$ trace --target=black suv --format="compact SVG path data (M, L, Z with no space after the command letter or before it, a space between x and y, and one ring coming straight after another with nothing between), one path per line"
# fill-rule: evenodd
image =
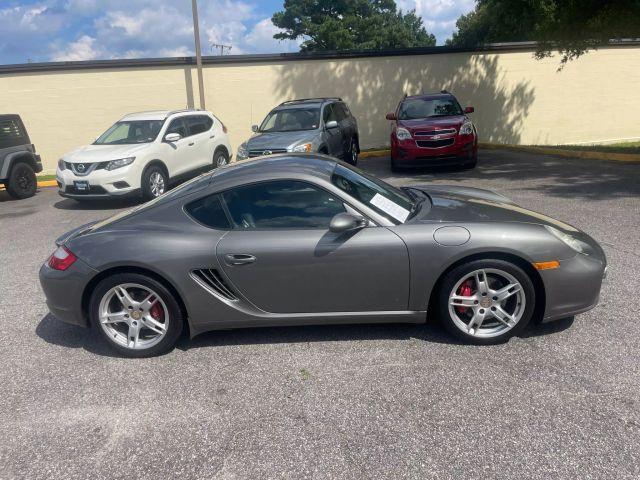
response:
M357 121L341 98L311 98L287 101L279 105L270 112L259 126L255 124L251 129L256 133L239 147L237 155L238 160L277 153L294 152L316 152L331 155L356 165L360 149Z
M40 156L36 154L35 146L31 143L27 132L19 115L7 114L0 116L0 184L4 184L7 191L14 198L21 199L30 197L35 194L37 188L36 173L42 172L42 166Z

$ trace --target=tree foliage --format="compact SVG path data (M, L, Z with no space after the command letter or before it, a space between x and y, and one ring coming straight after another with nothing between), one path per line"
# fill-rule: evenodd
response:
M456 46L472 47L490 43L518 41L538 41L538 48L536 54L538 58L549 56L556 50L560 51L562 64L606 43L611 40L640 37L640 0L478 0L475 10L457 20L457 31L447 43Z
M273 24L283 30L273 36L277 39L294 39L302 38L301 51L349 50L355 49L370 50L394 48L434 46L436 41L434 35L428 33L424 27L421 19L413 10L405 13L398 9L394 0L285 0L283 11L276 12L272 18Z

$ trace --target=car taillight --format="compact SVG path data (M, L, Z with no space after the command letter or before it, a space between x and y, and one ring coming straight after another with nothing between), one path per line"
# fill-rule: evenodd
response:
M225 124L222 123L221 122L223 131L225 134L228 133L227 126L226 128Z
M75 255L64 246L59 246L54 252L49 259L48 262L49 267L53 269L63 271L68 269L77 259Z

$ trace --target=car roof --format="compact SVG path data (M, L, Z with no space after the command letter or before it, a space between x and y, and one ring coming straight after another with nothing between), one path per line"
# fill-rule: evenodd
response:
M329 181L337 162L335 158L321 154L305 154L285 153L253 158L241 161L216 169L211 176L211 183L216 187L239 183L248 183L273 179L314 177Z
M164 120L168 117L172 115L195 113L209 113L203 110L195 109L181 109L179 110L161 110L147 111L137 112L125 115L120 121L152 120Z
M446 98L454 98L456 97L452 94L447 92L445 93L440 92L442 93L423 94L408 96L403 99L403 101L409 99L415 99L430 100Z
M312 98L298 99L285 101L273 109L276 110L291 108L296 108L301 106L310 107L315 107L319 108L323 104L329 102L342 102L342 99L338 97L319 97L317 98Z

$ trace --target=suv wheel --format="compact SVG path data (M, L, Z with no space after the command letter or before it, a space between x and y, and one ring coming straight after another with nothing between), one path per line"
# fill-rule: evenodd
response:
M350 147L349 151L348 162L355 166L357 164L358 158L358 147L355 138L352 138Z
M10 196L17 199L24 199L32 196L36 193L37 185L36 175L32 167L26 163L20 162L15 164L11 170L8 181L6 184L6 189Z
M221 149L221 150L216 151L214 154L213 163L215 168L227 165L229 162L229 160L228 156L225 151Z
M168 185L168 177L163 168L159 166L151 166L144 171L142 179L142 191L144 199L148 200L159 197L161 195L166 192Z

